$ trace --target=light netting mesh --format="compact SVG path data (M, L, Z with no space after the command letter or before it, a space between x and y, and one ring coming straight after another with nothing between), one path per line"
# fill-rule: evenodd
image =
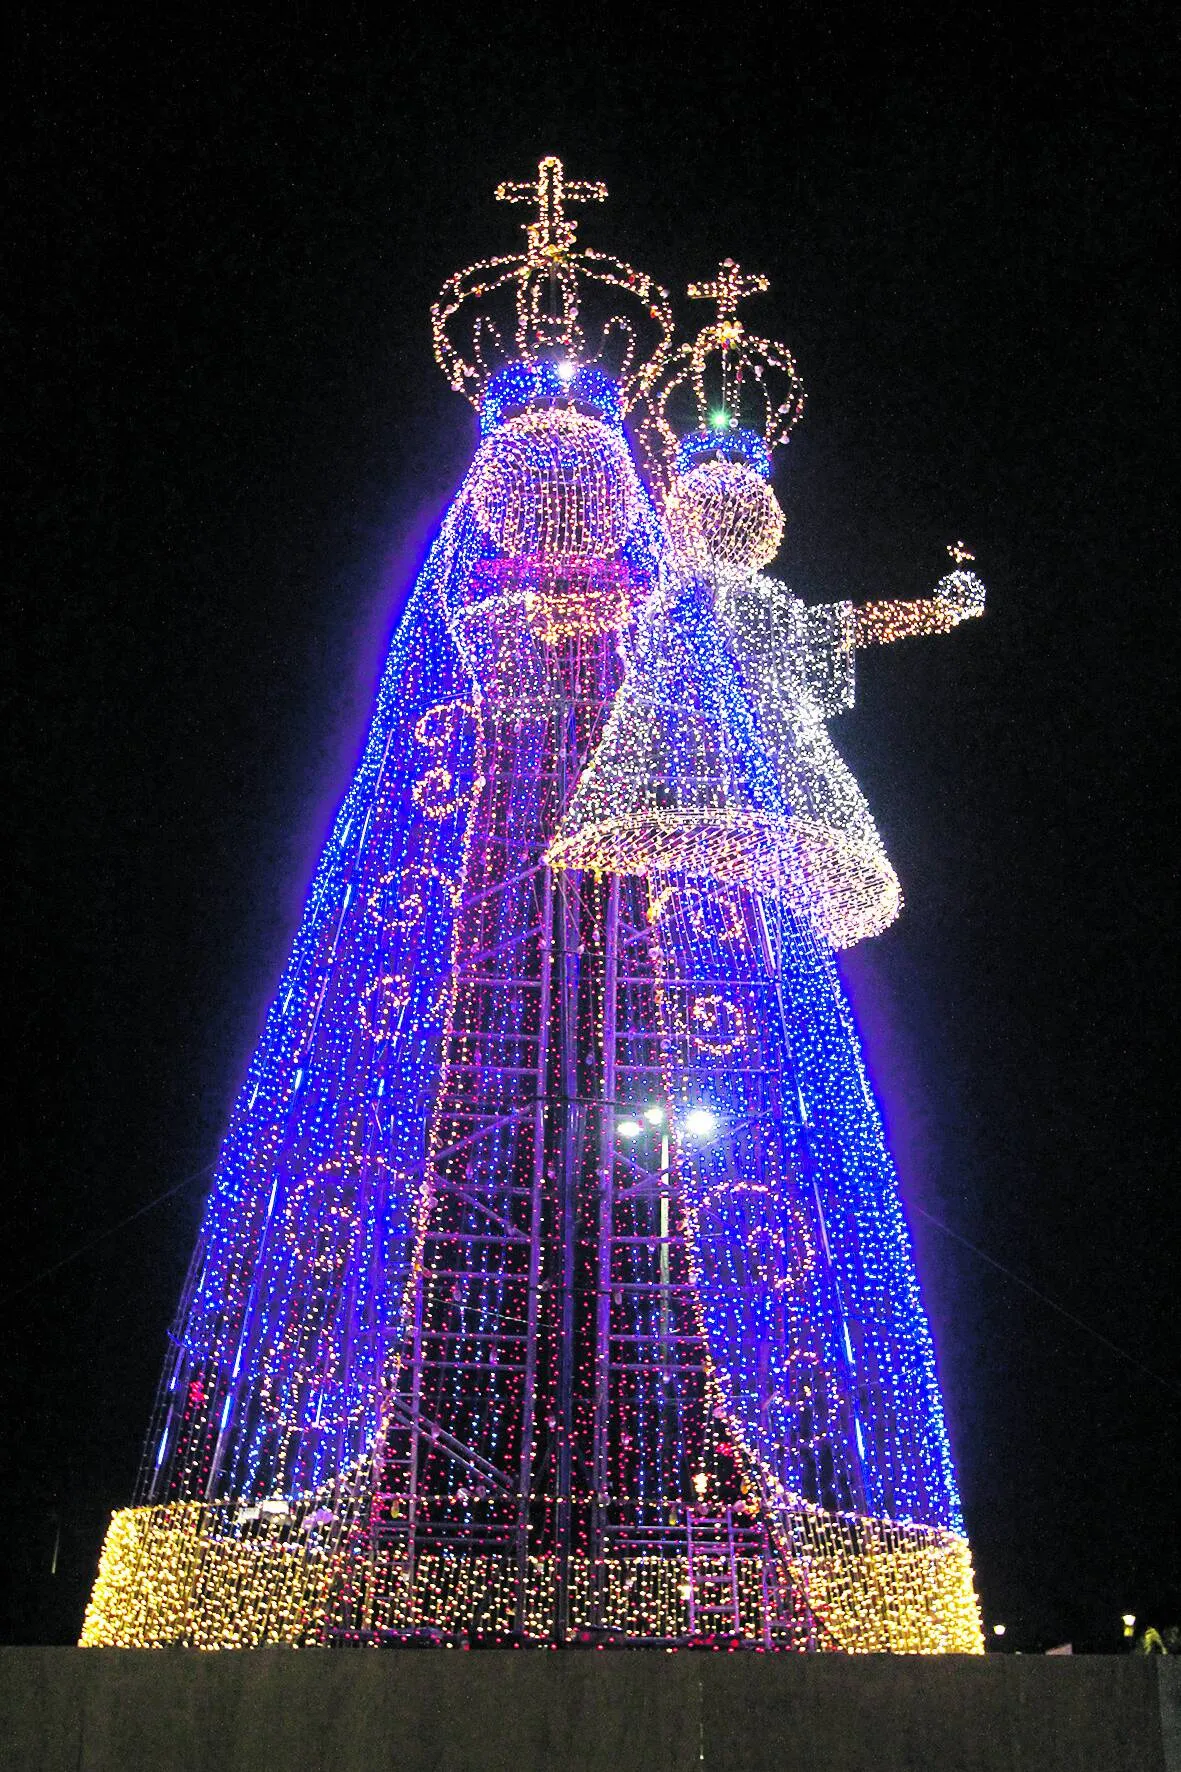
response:
M731 566L757 568L770 562L779 551L785 528L785 515L768 481L745 463L714 458L678 476L666 504L666 512L687 538L696 537L710 557Z
M239 1649L277 1643L303 1647L321 1642L346 1577L341 1541L324 1536L303 1509L242 1523L225 1504L173 1503L153 1508L122 1509L114 1515L81 1634L81 1647ZM820 1646L858 1653L981 1653L980 1625L967 1540L940 1528L832 1513L786 1497L777 1523L785 1561L807 1603ZM688 1631L690 1571L685 1558L655 1554L646 1559L617 1557L594 1569L583 1556L570 1559L571 1610L574 1623L590 1621L594 1583L607 1580L609 1622L621 1633L643 1637L682 1634ZM403 1625L460 1631L482 1603L510 1600L519 1575L514 1562L468 1550L443 1559L428 1553L401 1598ZM544 1639L557 1591L555 1559L535 1556L527 1562L526 1613L530 1631ZM754 1557L735 1564L742 1626L757 1641L764 1595L762 1567Z
M621 433L570 407L532 408L506 421L485 441L474 463L470 484L472 505L480 526L504 553L513 557L603 558L618 552L638 518L642 496L632 459Z
M713 574L717 611L731 644L741 680L753 703L760 738L773 760L783 798L791 808L793 866L786 877L789 891L803 890L798 908L833 947L842 948L878 933L897 917L902 903L899 885L864 796L829 736L825 717L852 703L854 634L851 604L807 607L783 585L765 576L718 569Z
M755 732L751 708L714 615L709 584L693 579L664 598L642 625L633 666L617 697L599 747L580 779L548 854L553 866L632 874L674 869L721 879L777 884L788 861L789 823L773 767Z
M847 947L889 924L901 908L900 889L865 800L828 734L824 718L852 700L852 614L845 604L810 610L774 580L714 565L649 620L601 741L570 802L549 855L555 865L634 874L680 871L724 882L739 882L779 894L831 947Z

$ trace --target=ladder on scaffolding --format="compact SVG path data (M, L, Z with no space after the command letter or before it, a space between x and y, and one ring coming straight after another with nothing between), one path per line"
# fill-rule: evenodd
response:
M719 1512L693 1506L686 1510L686 1531L689 1632L691 1636L759 1640L766 1649L801 1650L816 1647L816 1626L804 1597L796 1593L764 1524L747 1518L737 1519L731 1507ZM760 1622L756 1633L751 1629L752 1619L743 1620L742 1564L758 1569ZM748 1615L755 1595L748 1595Z
M705 1509L690 1507L686 1511L686 1534L689 1631L691 1636L739 1637L743 1634L739 1575L740 1537L750 1535L737 1532L731 1507L717 1514Z

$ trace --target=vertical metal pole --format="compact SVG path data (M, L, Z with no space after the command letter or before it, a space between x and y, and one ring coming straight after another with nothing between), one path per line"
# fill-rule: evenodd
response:
M525 1366L523 1380L521 1442L519 1466L514 1624L517 1635L524 1635L527 1619L529 1526L532 1476L542 1233L542 1209L545 1169L547 1120L546 1091L549 1056L549 1026L552 997L554 878L547 867L543 872L543 898L541 940L541 967L537 1074L534 1119Z
M410 1415L406 1510L407 1516L404 1582L406 1601L406 1624L410 1623L413 1613L413 1596L420 1454L420 1436L422 1381L422 1355L425 1271L421 1259L415 1281L413 1313L412 1364L413 1377ZM432 1174L426 1178L426 1192L422 1207L424 1234L434 1197L436 1177ZM415 1256L421 1257L425 1240L425 1233L421 1243L416 1240Z
M592 1575L592 1623L599 1627L604 1623L606 1531L609 1484L609 1416L612 1236L613 1232L617 1083L617 1056L616 1045L620 877L614 873L609 878L604 946L603 1061L599 1141L598 1234L595 1270L596 1304L594 1412L593 1417L593 1480L592 1525L589 1547Z
M669 1367L670 1355L669 1340L670 1272L669 1237L670 1233L670 1142L667 1118L663 1124L661 1140L659 1214L659 1260L660 1282L659 1307L661 1351L663 1381L667 1387L670 1380Z
M556 1605L555 1632L558 1643L566 1642L570 1621L571 1487L572 1467L577 1180L576 1152L577 1080L577 985L578 910L581 897L581 875L563 869L559 880L556 924L559 1002L559 1097L556 1128L561 1148L554 1154L559 1167L558 1230L561 1266L558 1364L556 1491L555 1498ZM557 738L558 806L565 807L569 784L569 723L572 716L564 697L559 709ZM571 900L575 911L573 943L571 939Z

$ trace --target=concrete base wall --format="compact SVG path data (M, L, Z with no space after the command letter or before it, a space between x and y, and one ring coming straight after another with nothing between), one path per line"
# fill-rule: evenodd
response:
M1181 1664L1165 1658L829 1657L594 1652L257 1650L224 1652L0 1648L0 1766L10 1772L338 1772L687 1772L994 1772L1181 1772Z

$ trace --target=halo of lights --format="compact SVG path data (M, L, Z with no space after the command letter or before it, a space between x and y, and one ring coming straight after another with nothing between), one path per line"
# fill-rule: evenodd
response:
M487 435L507 418L530 407L558 403L574 407L616 429L622 425L621 391L618 382L596 365L541 359L537 361L517 361L506 364L492 374L483 391L480 406L481 435Z
M680 438L676 446L675 471L678 475L686 474L701 463L716 458L743 463L765 479L770 479L772 468L771 451L759 432L725 424L705 430L692 432Z

